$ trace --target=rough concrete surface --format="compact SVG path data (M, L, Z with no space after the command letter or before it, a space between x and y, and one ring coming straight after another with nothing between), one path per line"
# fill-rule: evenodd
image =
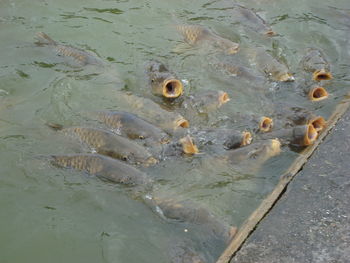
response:
M310 262L321 263L337 263L350 262L350 111L348 111L311 157L304 167L289 185L287 190L269 213L260 223L230 263L249 263L253 262L270 263L278 262L287 263L305 263Z

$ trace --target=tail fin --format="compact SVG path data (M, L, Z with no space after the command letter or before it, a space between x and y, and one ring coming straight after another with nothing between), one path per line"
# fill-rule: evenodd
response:
M37 34L36 32L36 40L37 40L36 44L40 46L41 45L55 45L58 43L52 39L46 34L42 32L38 32Z
M60 124L47 122L48 123L45 123L47 126L54 130L58 131L63 129L63 125Z

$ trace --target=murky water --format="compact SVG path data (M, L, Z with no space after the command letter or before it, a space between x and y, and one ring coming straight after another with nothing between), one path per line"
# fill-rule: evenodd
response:
M141 202L130 197L128 188L101 181L77 171L52 167L42 157L48 154L59 154L81 152L88 150L49 129L45 123L50 121L68 126L86 123L89 119L80 113L92 110L125 109L125 104L116 94L116 90L130 91L138 95L152 98L159 103L164 102L147 94L147 88L143 70L144 63L152 59L160 60L170 67L180 78L189 81L184 93L191 94L206 90L224 90L230 95L231 101L215 112L204 122L200 118L194 122L206 126L218 127L235 112L270 114L274 112L273 104L284 101L307 108L327 118L344 94L348 92L349 76L349 57L350 5L347 0L339 0L334 3L298 0L294 1L257 0L244 2L245 7L253 8L268 21L279 35L271 38L265 37L237 23L233 23L228 13L229 1L164 1L160 0L140 1L133 0L65 1L42 1L2 0L0 4L0 168L0 262L170 262L168 250L176 243L181 242L193 248L209 262L214 262L226 245L208 237L200 226L165 220ZM282 154L269 160L260 172L249 172L241 167L231 166L198 156L170 159L144 171L157 181L153 190L157 195L182 200L191 200L210 210L221 220L231 225L240 226L266 195L272 190L280 175L298 154L284 147ZM313 104L295 89L295 83L264 82L258 85L217 72L211 66L214 59L227 60L227 56L214 54L199 48L188 48L178 53L182 38L172 26L181 23L202 24L220 35L240 43L242 47L262 47L286 62L299 82L305 77L298 64L307 47L319 47L328 55L335 78L326 85L330 98ZM105 68L87 67L83 69L67 65L49 50L35 45L34 36L37 31L47 32L54 39L95 53L110 64Z

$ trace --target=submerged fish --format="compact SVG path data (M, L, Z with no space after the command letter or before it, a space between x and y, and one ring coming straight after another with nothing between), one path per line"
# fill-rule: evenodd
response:
M317 81L328 80L333 79L332 75L330 71L330 66L324 54L320 49L314 48L310 48L306 50L306 55L302 58L301 62L300 62L304 70L308 72L312 72L313 80Z
M251 61L251 63L256 65L258 69L268 75L272 80L277 81L285 82L286 81L294 81L295 79L291 73L286 65L281 63L263 49L261 48L255 48L257 49L252 49L246 50L246 54L249 58Z
M184 100L181 107L187 111L193 110L200 114L204 113L208 113L219 108L223 105L230 101L229 95L225 92L220 90L218 91L210 90L202 92L193 94L188 96L184 98Z
M182 82L161 63L156 61L151 61L147 67L147 72L149 77L150 85L152 89L153 94L162 96L166 98L177 98L183 94L183 86Z
M57 42L52 39L46 34L42 32L38 32L36 35L38 42L36 42L37 45L42 46L48 46L52 48L56 53L59 56L64 57L71 58L81 66L84 66L89 64L94 65L103 65L104 63L101 59L97 57L94 53L90 52L77 48L73 47L69 45L62 44Z
M232 9L230 13L230 18L232 18L233 22L240 23L240 24L253 30L256 32L269 36L273 36L277 34L272 30L272 29L270 25L256 13L252 10L243 6L235 4Z
M197 205L197 204L188 201L184 201L180 202L173 199L163 199L149 196L145 202L156 208L156 210L160 215L166 219L175 220L181 222L194 224L203 226L208 231L217 238L225 240L225 242L228 242L236 232L236 228L228 225L224 223L219 220L210 212L206 209Z
M215 69L224 71L225 73L238 78L242 78L247 80L250 81L262 83L266 80L264 76L248 68L241 65L230 63L224 63L220 62L213 65Z
M100 178L116 183L128 185L146 185L151 183L152 181L148 178L146 174L129 165L124 162L105 156L97 154L68 154L66 155L51 155L52 160L53 164L60 166L60 167L71 168L82 171L84 171L92 175L95 175Z
M61 132L69 136L73 137L77 137L83 142L94 149L97 153L105 155L125 161L132 164L138 164L151 165L157 163L157 161L145 148L134 142L128 139L110 132L100 129L96 128L80 127L70 127L61 129Z
M185 41L191 46L200 45L204 43L208 44L215 48L219 49L223 51L227 54L234 54L238 52L239 48L239 44L227 39L220 36L212 32L208 29L202 26L198 25L177 25L176 28L183 36Z
M96 113L98 120L99 120L123 136L127 137L131 139L149 139L155 141L159 143L168 143L170 140L169 136L163 130L135 115L131 113L120 111L100 111Z

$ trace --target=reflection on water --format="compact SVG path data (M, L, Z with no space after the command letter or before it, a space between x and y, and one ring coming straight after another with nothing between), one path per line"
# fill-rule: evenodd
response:
M303 108L327 119L336 105L348 91L349 77L349 35L350 7L348 1L343 0L328 4L317 1L255 0L244 2L220 0L180 1L165 1L155 0L143 2L134 0L114 1L37 1L5 0L0 3L0 151L0 226L1 259L5 262L60 262L65 261L88 262L177 262L184 260L214 262L226 246L225 241L209 231L214 224L214 230L222 226L240 226L266 195L272 190L280 175L298 154L284 145L281 154L268 160L260 170L256 166L260 151L250 152L243 165L232 165L223 152L211 145L210 155L199 145L199 154L194 156L174 154L162 157L163 161L153 166L139 168L155 181L149 196L176 201L175 207L188 203L209 212L198 212L198 220L182 220L177 212L172 220L162 217L156 205L150 206L144 196L135 196L131 188L102 181L84 172L51 166L46 157L52 154L61 155L93 152L90 147L58 135L45 124L51 122L68 127L77 126L107 129L102 123L86 114L93 111L122 110L138 114L155 125L162 126L175 138L179 139L178 129L174 126L182 115L190 120L191 129L218 128L232 128L243 131L254 116L272 117L285 125L282 116L276 113L286 105ZM169 101L152 95L145 74L145 64L153 59L165 64L180 80L184 80L184 99ZM333 79L314 83L310 72L306 72L302 59L310 48L320 49L327 58ZM177 31L176 25L200 25L211 33L202 35L202 46L184 42L184 36ZM84 51L102 61L101 65L68 64L65 56L72 56L71 46ZM223 91L231 100L219 107L207 107L210 102L190 101L208 91ZM37 32L45 32L61 45L70 47L58 49L36 46L34 37ZM314 84L322 86L328 93L328 98L311 102L306 95ZM205 228L200 222L213 216L215 223ZM238 53L230 52L229 46L239 44ZM194 32L188 31L186 37L192 40ZM294 81L284 82L292 76ZM186 105L192 112L184 111ZM160 150L149 148L152 153Z

